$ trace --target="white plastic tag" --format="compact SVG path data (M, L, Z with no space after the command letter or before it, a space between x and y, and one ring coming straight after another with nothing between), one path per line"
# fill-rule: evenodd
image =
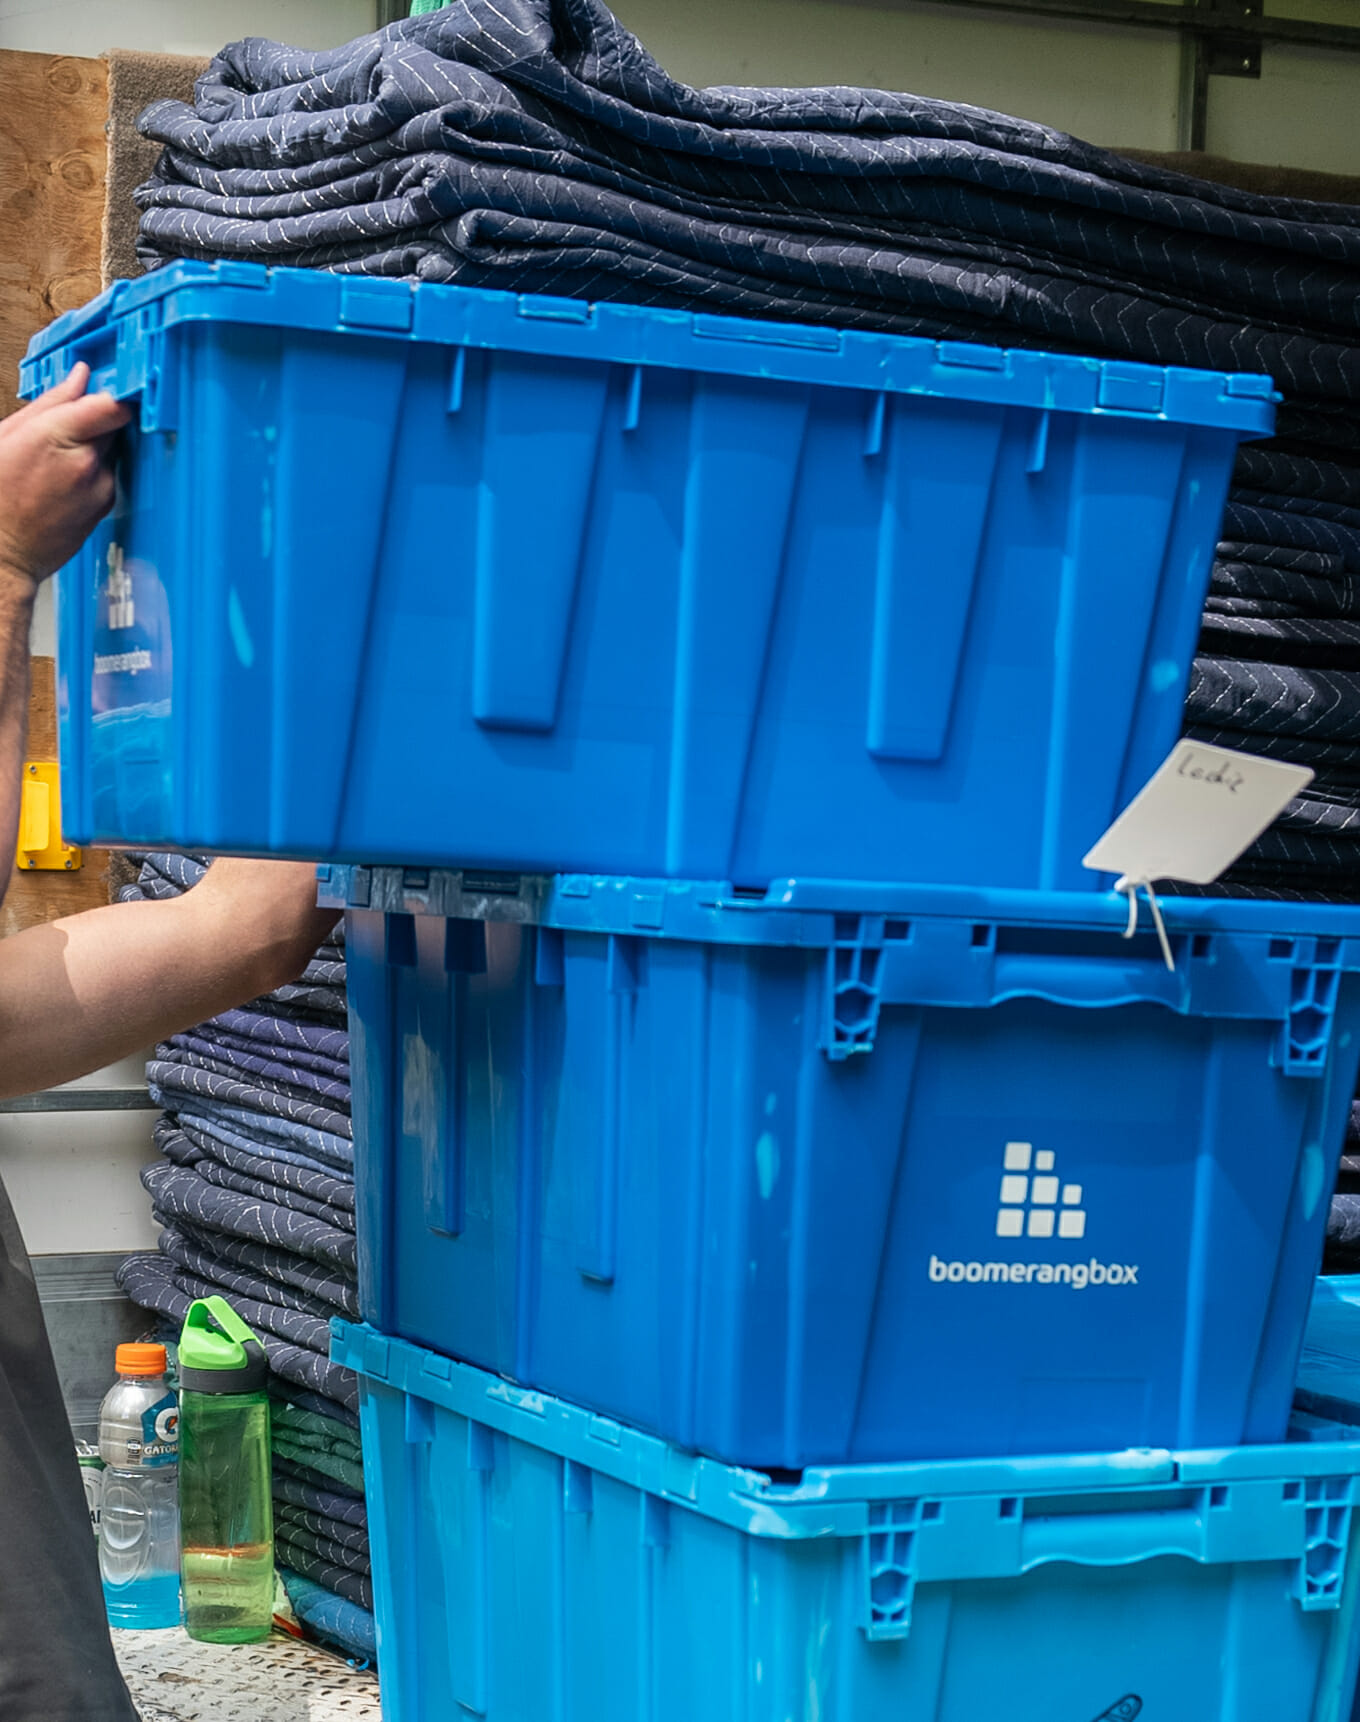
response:
M1137 884L1166 878L1200 885L1212 883L1253 843L1294 797L1313 780L1310 769L1182 739L1150 781L1084 857L1083 865L1094 870L1113 872Z

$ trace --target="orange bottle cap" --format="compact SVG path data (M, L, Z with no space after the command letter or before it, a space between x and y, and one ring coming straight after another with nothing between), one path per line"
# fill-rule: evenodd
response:
M125 1343L117 1346L115 1360L117 1372L121 1375L138 1376L153 1376L165 1373L167 1366L167 1355L165 1346L157 1343Z

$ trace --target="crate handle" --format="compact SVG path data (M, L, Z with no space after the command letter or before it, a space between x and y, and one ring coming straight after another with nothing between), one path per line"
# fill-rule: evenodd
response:
M111 325L105 325L75 339L62 349L63 366L62 377L67 376L76 364L83 361L89 364L91 374L86 388L89 393L106 393L118 399L126 399L141 392L141 386L118 388L118 376L116 329Z
M862 1542L862 1628L870 1640L902 1640L910 1635L917 1584L1016 1577L1052 1562L1113 1569L1169 1556L1189 1559L1199 1564L1273 1562L1293 1564L1292 1593L1304 1612L1338 1609L1347 1586L1355 1478L1344 1477L1243 1484L1237 1497L1231 1484L1162 1490L1146 1500L1086 1494L1058 1501L1020 1494L951 1502L923 1499L873 1503ZM1235 1500L1252 1508L1249 1521L1223 1513Z
M1079 1006L1156 1003L1183 1010L1188 998L1188 980L1178 964L1177 972L1167 972L1159 953L1155 961L1131 954L1125 959L1084 958L1069 965L1057 964L1053 958L1018 952L998 953L994 973L994 994L997 1000L1018 996L1036 997L1055 1004Z
M1118 1567L1173 1554L1203 1562L1207 1557L1207 1526L1199 1507L1163 1507L1024 1518L1021 1524L1019 1568L1023 1572L1044 1564L1061 1562L1094 1567Z
M1210 1559L1209 1534L1201 1505L1128 1507L1048 1516L1024 1514L1022 1498L1014 1497L993 1502L996 1513L988 1529L962 1539L959 1530L945 1531L945 1543L928 1548L922 1545L944 1526L939 1502L882 1503L871 1512L871 1525L863 1540L864 1628L870 1640L906 1638L910 1633L916 1585L926 1576L930 1582L1018 1576L1040 1566L1058 1562L1095 1567L1119 1567L1165 1556L1182 1556L1202 1563ZM1300 1551L1271 1548L1268 1553L1286 1559Z

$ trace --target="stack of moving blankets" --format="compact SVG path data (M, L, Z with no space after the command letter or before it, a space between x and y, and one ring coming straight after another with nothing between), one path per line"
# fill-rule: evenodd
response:
M1257 195L1130 160L1027 121L928 98L854 89L690 89L670 78L598 0L459 0L331 51L313 54L254 39L224 49L198 84L194 104L160 101L142 115L142 131L165 146L155 177L141 189L140 258L150 268L174 258L233 259L1069 351L1140 362L1270 373L1283 396L1274 440L1243 450L1224 524L1185 715L1193 736L1312 766L1316 780L1215 890L1281 897L1360 899L1360 196L1328 204ZM1360 1264L1360 1117L1356 1120L1356 1192L1333 1209L1332 1265Z
M224 1295L261 1338L271 1365L276 1551L296 1613L320 1635L363 1657L374 1654L371 1581L355 1377L328 1360L329 1322L334 1315L357 1316L355 1214L343 947L335 942L322 948L299 983L177 1035L157 1049L146 1073L152 1096L164 1109L154 1135L162 1157L142 1175L163 1229L158 1253L132 1256L122 1265L119 1281L132 1299L177 1326L193 1298ZM201 863L170 854L146 857L138 881L121 892L124 899L172 896L193 886L205 871Z

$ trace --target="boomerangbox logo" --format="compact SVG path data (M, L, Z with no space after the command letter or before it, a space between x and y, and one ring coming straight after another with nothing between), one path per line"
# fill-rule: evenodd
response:
M1000 1239L1075 1242L1086 1239L1088 1217L1082 1184L1062 1180L1054 1151L1023 1141L1010 1141L1004 1144L998 1206L995 1212L995 1236ZM1059 1259L1020 1261L943 1258L931 1252L926 1270L932 1283L968 1284L1059 1285L1082 1291L1090 1287L1130 1287L1139 1284L1139 1264L1083 1260Z
M996 1220L996 1236L1007 1238L1052 1238L1056 1234L1060 1239L1079 1240L1085 1237L1087 1216L1083 1206L1083 1187L1076 1183L1063 1183L1057 1173L1053 1150L1036 1150L1029 1142L1010 1142L1005 1145L1000 1190L1000 1205Z

